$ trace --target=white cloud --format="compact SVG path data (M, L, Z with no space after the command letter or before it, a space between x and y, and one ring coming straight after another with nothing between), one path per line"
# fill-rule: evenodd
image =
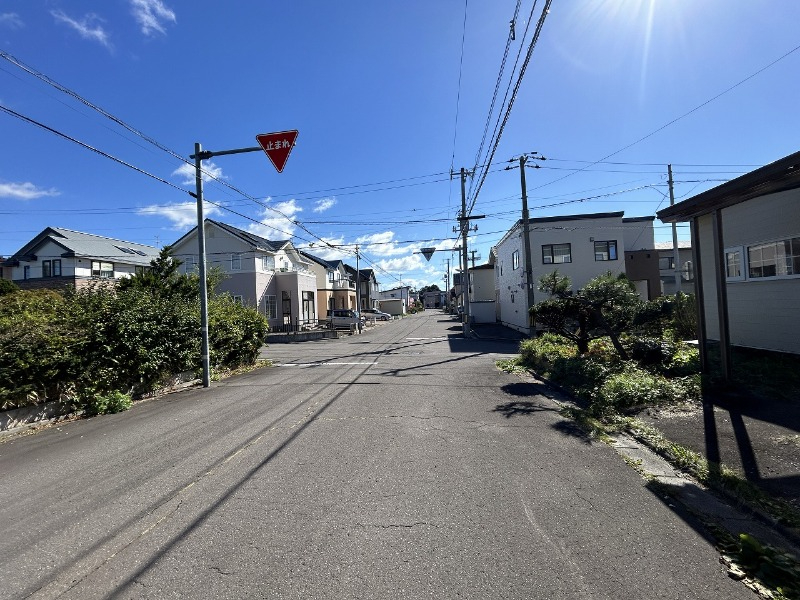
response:
M78 21L70 17L60 10L58 11L51 11L51 15L57 20L71 27L79 33L82 38L98 42L110 49L112 48L108 35L101 25L94 24L103 19L92 13L88 13L82 20Z
M317 201L316 200L313 212L318 213L324 212L332 207L336 204L337 200L334 198L325 198Z
M268 205L274 210L267 208L263 209L263 217L259 224L252 224L248 226L248 231L255 234L270 240L282 240L292 237L297 227L294 222L294 216L303 210L294 199L289 200ZM276 211L282 213L286 217L279 215Z
M153 205L142 208L136 212L140 215L165 217L171 221L174 229L186 230L197 225L197 202L191 201L169 205ZM220 213L219 209L213 205L208 203L204 203L204 215L207 217Z
M133 15L141 26L141 30L144 35L151 35L156 32L166 35L165 24L168 22L176 23L176 15L174 11L166 6L161 0L130 0Z
M172 173L173 176L181 178L181 183L185 185L194 185L196 182L196 169L194 165L188 163L184 163ZM203 171L202 178L204 182L208 182L214 179L221 180L228 179L222 172L222 169L214 164L212 161L205 161L202 166Z
M54 188L46 189L40 188L29 182L21 183L4 183L0 182L0 198L9 198L23 200L30 200L42 197L53 196L57 196L61 193Z
M13 29L18 29L24 27L24 23L21 19L17 13L0 13L0 25L6 26Z

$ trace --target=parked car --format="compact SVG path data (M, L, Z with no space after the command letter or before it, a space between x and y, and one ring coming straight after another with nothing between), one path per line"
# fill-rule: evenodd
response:
M351 324L359 325L364 323L365 318L356 311L352 309L336 309L328 311L328 319L333 328L350 328Z
M364 309L362 312L363 316L369 319L374 318L374 319L384 321L391 320L392 316L389 314L376 309Z

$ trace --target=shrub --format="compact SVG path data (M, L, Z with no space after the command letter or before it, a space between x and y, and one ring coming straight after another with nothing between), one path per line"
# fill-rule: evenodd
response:
M132 405L132 400L130 395L117 391L113 391L103 395L98 395L90 390L86 390L80 394L79 398L87 415L92 416L104 414L110 414L127 411Z
M698 398L700 393L699 381L698 377L690 377L669 379L659 374L655 374L629 363L622 372L611 374L601 386L592 408L596 414L607 414L611 412L621 412L629 409L652 405L659 405L676 403Z
M266 318L255 310L237 303L228 295L214 296L209 303L209 332L210 358L212 366L232 368L255 362L269 328Z

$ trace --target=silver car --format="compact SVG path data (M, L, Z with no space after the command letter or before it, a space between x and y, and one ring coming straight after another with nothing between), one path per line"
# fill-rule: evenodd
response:
M376 320L387 321L392 319L392 316L389 314L376 309L364 309L362 312L363 316L369 319L373 318Z

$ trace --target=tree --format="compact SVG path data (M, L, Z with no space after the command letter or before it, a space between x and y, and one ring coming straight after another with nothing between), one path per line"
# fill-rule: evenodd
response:
M426 292L441 292L440 288L435 284L431 284L433 285L428 285L423 287L418 290L418 295L420 299L423 297Z
M10 280L0 278L0 296L10 294L19 290L19 287Z
M119 281L117 288L121 291L132 289L148 290L155 295L164 297L199 298L199 276L195 274L183 274L179 272L180 267L184 262L174 257L172 246L162 247L158 257L151 261L149 269ZM220 282L224 276L218 268L210 269L207 276L208 295L211 295L214 289Z
M549 330L560 334L576 343L579 352L584 353L588 351L589 342L593 339L607 335L620 357L627 360L627 353L620 343L618 334L630 326L639 307L642 303L633 285L624 274L615 276L610 272L592 279L579 291L571 292L571 280L555 271L540 278L539 289L549 294L551 298L531 307L530 312L537 322Z

